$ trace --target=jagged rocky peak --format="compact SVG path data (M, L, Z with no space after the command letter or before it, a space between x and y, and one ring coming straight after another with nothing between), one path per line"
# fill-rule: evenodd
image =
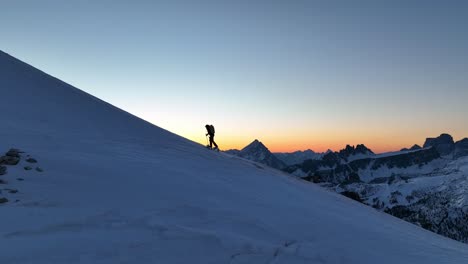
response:
M363 144L358 144L355 149L355 151L358 155L358 153L365 154L375 154L372 151Z
M343 157L348 157L353 155L362 154L366 155L370 154L374 154L372 151L363 144L358 144L356 147L348 145L343 149L339 151L339 154Z
M347 154L351 154L353 153L355 149L354 146L348 145L346 145L346 147L344 149L340 150L340 153Z
M242 149L241 151L250 151L256 149L264 149L268 150L268 148L261 142L257 139L254 140L254 141Z
M419 150L423 148L417 144L413 145L409 150Z
M427 138L424 144L424 148L433 147L442 155L447 155L451 153L455 148L455 143L452 136L448 134L444 133L439 136L440 137L434 138Z
M422 147L417 144L414 145L410 148L404 148L399 151L413 151L422 149Z
M465 138L455 143L454 158L458 158L464 156L468 156L468 138Z

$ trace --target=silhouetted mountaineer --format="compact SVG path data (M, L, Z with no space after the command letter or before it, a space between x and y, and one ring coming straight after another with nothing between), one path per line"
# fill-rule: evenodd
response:
M213 125L208 125L208 124L204 126L207 130L207 132L206 136L210 135L209 136L209 146L206 147L209 147L211 149L214 143L215 148L214 149L219 151L218 146L214 140L215 133L215 129Z

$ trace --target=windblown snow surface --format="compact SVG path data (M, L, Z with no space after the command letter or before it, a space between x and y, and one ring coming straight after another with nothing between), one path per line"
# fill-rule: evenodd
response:
M7 174L0 177L8 182L6 186L20 190L16 195L1 193L11 201L0 206L0 263L139 263L380 263L439 264L468 263L468 246L437 235L305 182L283 173L231 155L209 151L200 145L166 131L131 115L41 72L0 51L0 87L1 97L0 146L2 151L12 147L21 149L39 161L44 172L25 171L23 162L16 166L9 166ZM17 181L17 177L23 177L25 181Z

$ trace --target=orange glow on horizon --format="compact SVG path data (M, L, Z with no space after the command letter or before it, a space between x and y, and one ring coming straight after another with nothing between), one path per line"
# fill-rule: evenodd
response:
M400 136L378 135L380 136L353 135L347 134L346 138L343 136L331 135L330 137L322 136L304 137L306 136L291 136L287 137L283 136L271 136L262 138L258 137L234 136L228 135L216 136L215 140L222 150L237 149L239 150L248 145L256 139L263 143L271 152L287 152L302 151L310 149L316 152L325 152L329 149L334 151L338 151L344 148L348 145L355 146L359 144L363 144L375 153L381 153L398 151L404 148L409 148L416 144L423 146L426 137L437 137L442 133L432 133L427 136L410 135ZM207 143L205 138L192 138L190 139L204 145ZM462 140L463 136L456 136L452 134L454 141Z
M263 143L271 152L286 152L303 151L309 149L313 150L315 152L325 152L330 149L333 151L338 151L344 148L348 145L355 146L359 144L364 144L375 153L381 153L397 151L403 148L408 148L415 144L423 145L421 142L417 141L411 143L403 144L397 141L393 142L363 141L350 141L347 143L341 140L326 139L322 141L310 142L310 140L304 140L302 141L299 139L287 141L279 141L272 139L252 138L248 139L240 138L228 138L215 136L215 140L222 150L236 149L240 150L248 145L256 139ZM207 144L207 140L191 139L203 145Z
M330 149L334 151L339 151L348 145L355 146L359 144L363 144L375 153L381 153L398 151L404 148L411 148L415 143L422 147L427 137L437 137L443 133L451 134L456 142L467 136L463 129L449 131L435 127L431 128L421 128L410 130L403 124L383 127L377 124L362 126L347 125L345 130L340 123L321 127L301 126L292 124L270 123L263 126L251 126L245 123L224 123L218 122L216 126L216 133L215 140L221 150L241 149L248 145L256 139L263 143L271 152L287 152L302 151L310 149L316 152L325 152ZM202 122L179 122L167 125L168 130L203 145L207 144L206 132Z

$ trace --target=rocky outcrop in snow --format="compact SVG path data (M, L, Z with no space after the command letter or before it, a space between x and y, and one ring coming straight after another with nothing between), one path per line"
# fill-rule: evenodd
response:
M33 170L32 164L36 164L37 160L24 153L24 152L17 149L11 149L2 156L0 156L0 175L3 179L0 179L0 184L4 186L10 186L10 188L0 188L0 205L8 202L13 199L16 203L20 201L13 196L19 192L16 185L14 181L10 181L13 177L17 177L19 175L11 175L6 172L8 172L7 167L10 166L16 166L22 163L25 163L24 170ZM44 170L36 165L34 169L38 172L42 172ZM25 180L22 178L15 178L19 182ZM1 197L6 195L12 197ZM26 155L26 159L22 158ZM6 180L7 177L10 180Z

